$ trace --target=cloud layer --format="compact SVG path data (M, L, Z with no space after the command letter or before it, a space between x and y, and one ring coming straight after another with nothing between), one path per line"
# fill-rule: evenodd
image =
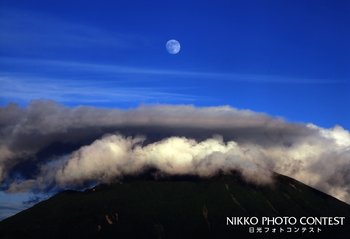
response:
M148 168L155 168L165 174L196 174L202 176L209 176L219 172L237 170L249 181L260 184L273 182L272 171L290 176L350 203L350 133L338 125L330 130L311 125L289 123L281 119L247 110L238 110L227 106L198 108L185 105L165 105L143 106L131 110L109 109L101 109L89 107L68 108L51 101L34 101L26 108L21 108L16 105L8 105L0 109L0 180L2 184L2 190L12 191L35 190L46 190L50 187L61 188L81 186L89 182L107 182L126 175L139 173Z

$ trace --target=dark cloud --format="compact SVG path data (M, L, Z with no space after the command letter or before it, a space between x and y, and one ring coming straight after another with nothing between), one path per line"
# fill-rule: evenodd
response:
M25 108L11 104L0 109L0 179L9 191L44 189L47 184L64 186L84 184L89 181L108 181L121 176L138 172L149 166L154 167L166 173L173 174L195 173L203 176L210 175L220 170L238 170L249 180L259 183L271 182L270 174L272 170L294 177L349 202L350 174L349 152L350 140L349 132L338 126L332 129L323 129L313 125L289 123L281 119L248 110L238 110L227 106L217 107L197 107L185 105L162 105L144 106L127 110L86 107L69 108L51 101L35 101Z

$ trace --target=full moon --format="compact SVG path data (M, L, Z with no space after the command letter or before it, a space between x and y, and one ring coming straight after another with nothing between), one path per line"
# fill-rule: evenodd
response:
M175 54L179 53L179 52L181 48L180 43L176 40L172 39L168 41L167 40L166 47L167 51L171 54Z

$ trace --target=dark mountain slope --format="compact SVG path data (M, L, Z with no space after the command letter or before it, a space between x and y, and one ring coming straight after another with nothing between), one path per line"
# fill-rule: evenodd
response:
M170 177L156 180L145 177L132 178L126 179L121 183L106 185L101 185L83 192L69 191L62 192L12 217L0 222L0 238L147 238L243 238L251 237L262 238L261 234L249 234L247 226L226 226L226 217L241 216L346 216L346 226L321 227L322 231L314 238L348 238L350 231L349 223L350 213L350 206L330 196L290 178L276 174L274 186L258 186L245 182L237 173L229 176L218 176L207 179L201 179L194 177ZM280 234L275 236L282 238L294 237L295 238L315 236L309 233L302 236L300 232L292 234ZM263 238L274 237L274 233L263 234Z

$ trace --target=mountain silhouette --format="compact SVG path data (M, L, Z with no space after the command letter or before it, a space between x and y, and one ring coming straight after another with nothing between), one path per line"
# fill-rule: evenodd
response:
M137 176L125 178L121 181L109 184L102 184L84 191L63 191L46 200L41 202L30 208L0 222L0 238L331 238L347 238L350 233L350 206L343 202L293 179L279 174L274 174L274 183L270 185L258 185L247 182L238 173L234 172L229 175L220 174L209 178L201 178L194 176L163 176L155 179L154 174L147 173ZM249 232L249 226L227 225L227 217L245 217L272 217L293 216L297 218L304 216L318 217L323 216L341 216L346 217L344 226L320 226L321 231L316 233L289 233L285 232L257 234Z

